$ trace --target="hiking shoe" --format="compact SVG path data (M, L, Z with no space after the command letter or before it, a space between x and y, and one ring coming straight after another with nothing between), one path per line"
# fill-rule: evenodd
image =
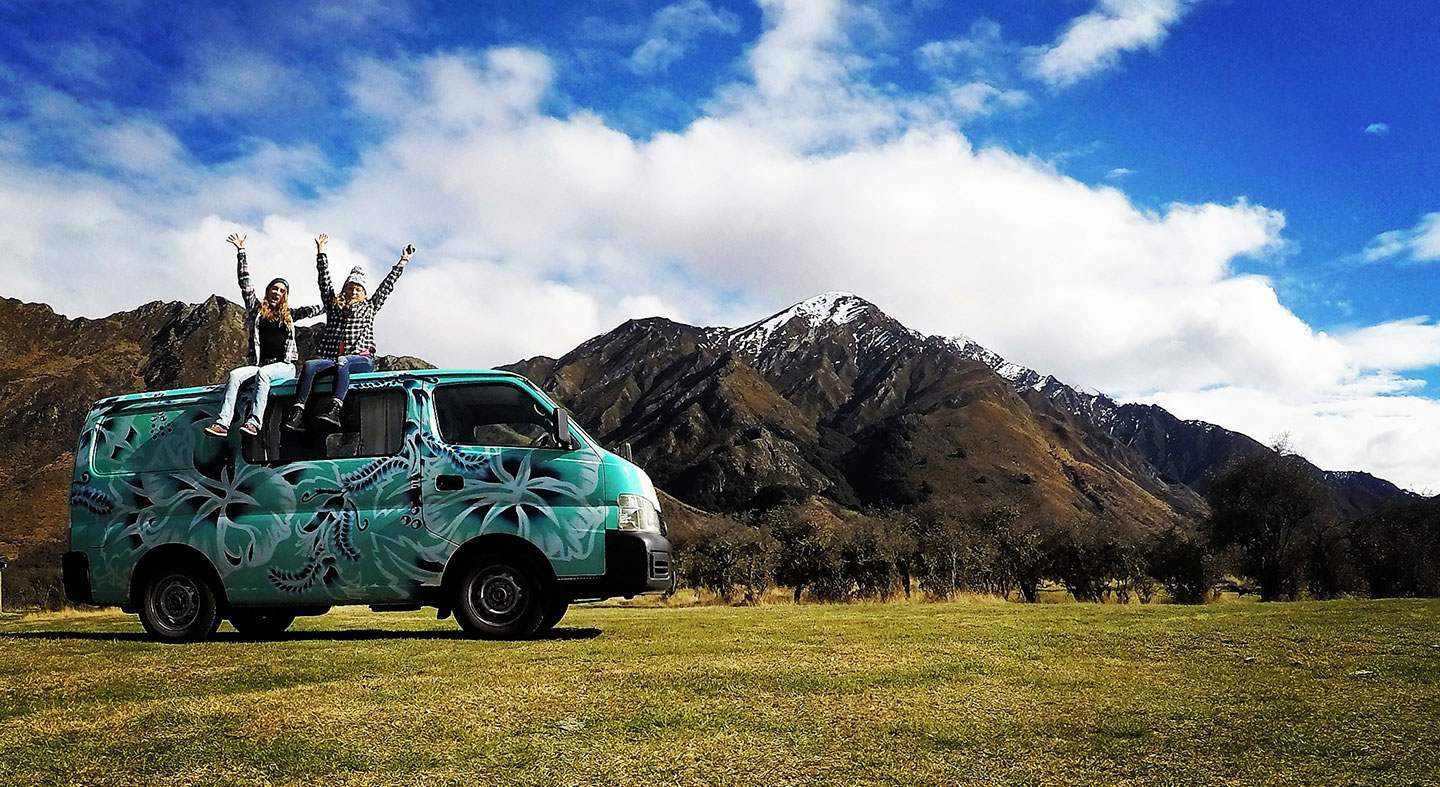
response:
M317 420L327 423L338 429L341 425L339 417L343 408L343 399L333 399L329 407L326 412L316 417Z
M259 423L253 420L250 420L240 427L240 431L249 436L257 436L259 431L260 426Z
M210 425L204 430L205 434L213 437L222 438L228 436L228 429L226 425L217 422Z
M297 432L303 432L305 429L304 419L305 413L305 404L297 404L292 407L290 412L283 425L287 429Z

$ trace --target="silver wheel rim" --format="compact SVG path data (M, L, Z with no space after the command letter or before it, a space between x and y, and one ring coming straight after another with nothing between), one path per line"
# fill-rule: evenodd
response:
M172 575L160 581L153 594L151 605L154 621L163 628L170 631L182 631L193 625L200 616L200 591L194 580L184 575Z
M528 594L520 575L509 567L495 567L481 574L473 585L472 603L480 619L486 624L492 626L504 626L518 620L526 607Z

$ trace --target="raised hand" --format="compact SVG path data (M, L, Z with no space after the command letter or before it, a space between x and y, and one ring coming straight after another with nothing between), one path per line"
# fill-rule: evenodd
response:
M400 262L405 262L416 252L416 248L412 245L407 245L402 251L400 258Z
M243 250L246 238L247 237L232 233L226 240L233 245L238 250L236 251Z
M323 233L316 237L315 241L318 254L324 251L324 247L328 240L328 234Z

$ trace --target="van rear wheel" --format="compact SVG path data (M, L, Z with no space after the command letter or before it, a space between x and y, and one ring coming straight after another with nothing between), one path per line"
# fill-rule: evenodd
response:
M230 616L231 623L239 633L248 637L257 638L273 637L285 632L295 619L296 615L267 610L234 610Z
M526 561L515 556L501 556L493 559L479 561L467 569L456 587L454 610L458 623L468 632L487 639L522 639L532 637L540 630L546 608L544 587L538 578L538 572Z
M568 610L570 603L567 598L556 597L547 601L540 628L541 632L551 629L559 623Z
M152 573L144 585L139 612L142 624L148 633L163 642L180 643L203 640L213 635L221 622L215 591L207 580L185 569L163 567Z

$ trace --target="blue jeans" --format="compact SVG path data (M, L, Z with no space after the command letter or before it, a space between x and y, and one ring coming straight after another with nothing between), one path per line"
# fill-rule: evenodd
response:
M351 373L364 373L374 371L375 363L373 356L345 355L336 360L326 359L314 359L306 361L297 385L297 404L305 404L310 394L316 374L334 368L336 380L333 397L338 400L343 399L349 389Z
M226 387L217 423L228 426L233 418L239 389L241 385L252 377L256 379L256 398L251 418L258 423L262 420L272 383L289 378L293 373L293 365L287 362L282 361L262 366L243 366L231 371Z

